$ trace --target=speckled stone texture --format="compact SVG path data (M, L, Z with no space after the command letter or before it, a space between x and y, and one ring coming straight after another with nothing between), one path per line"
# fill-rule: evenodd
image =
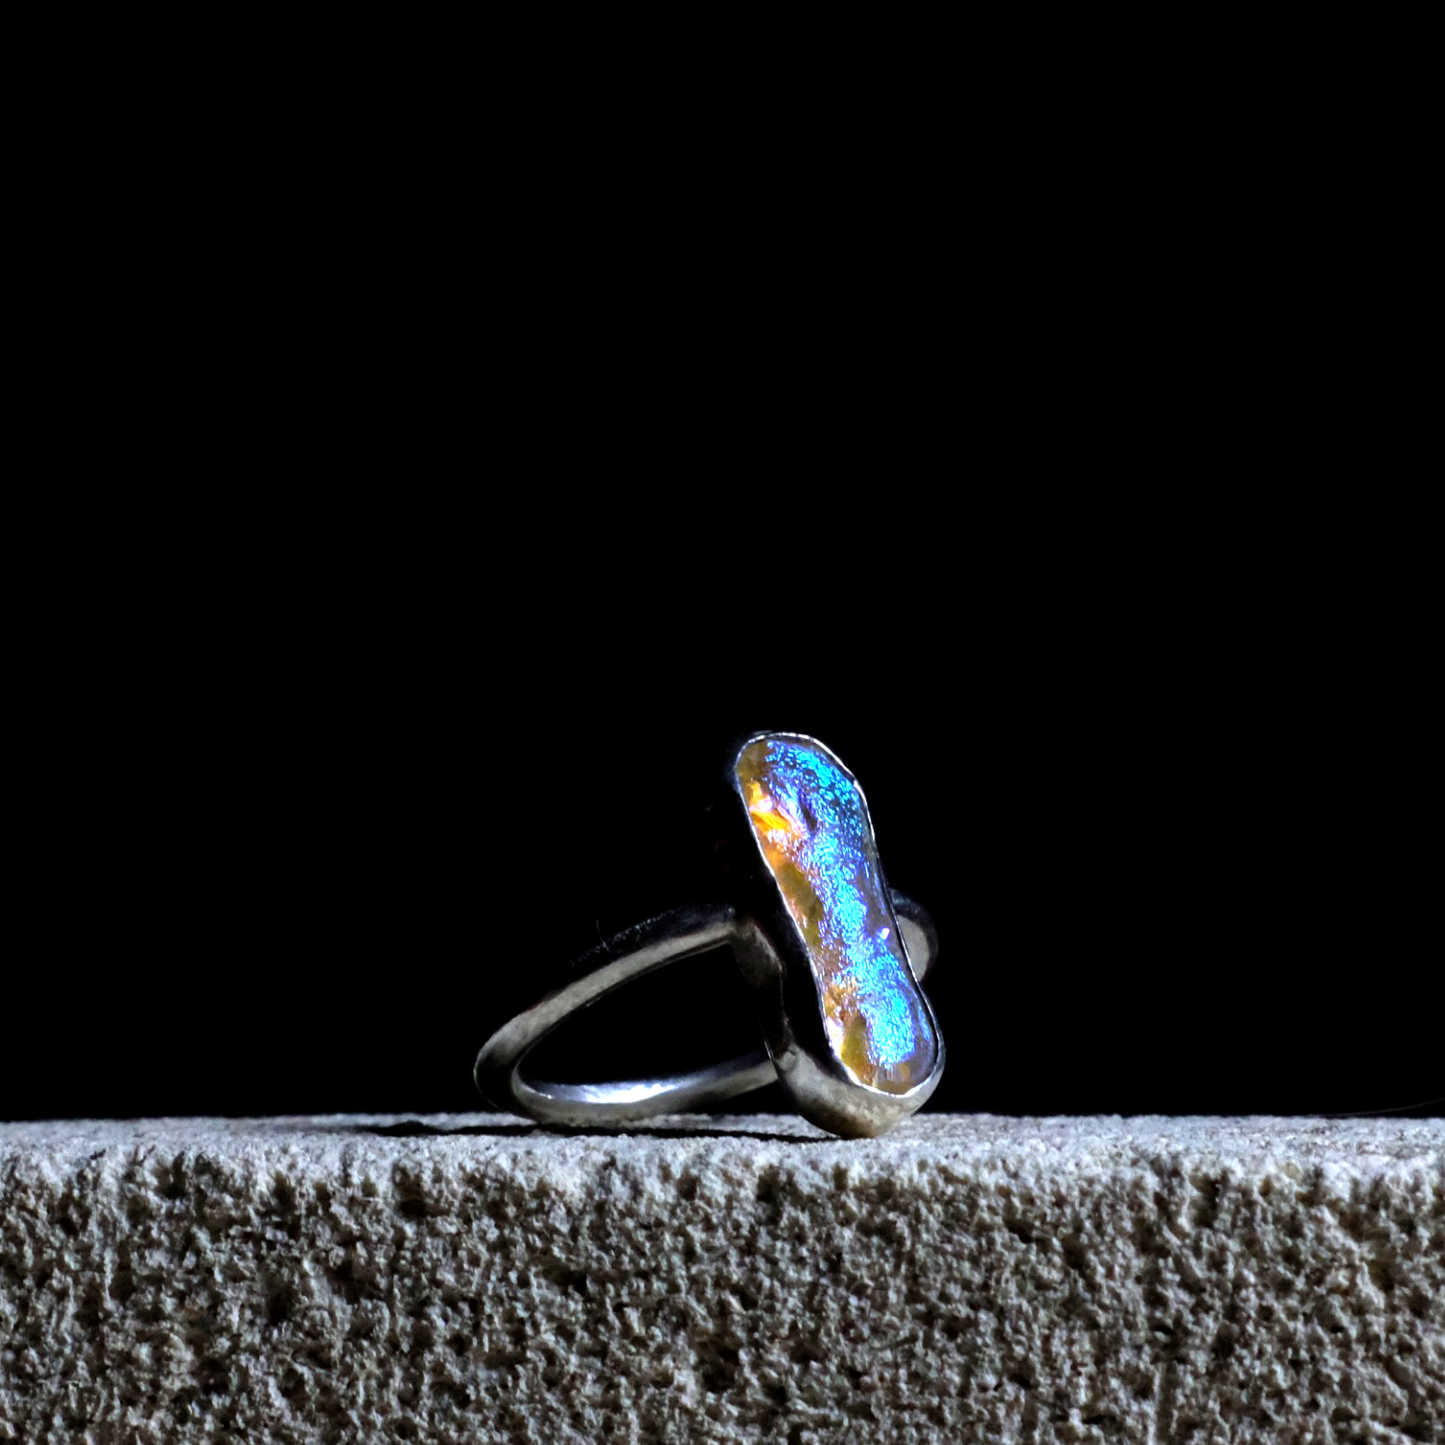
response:
M537 1442L950 1442L1420 1442L1445 1440L1445 1121L1012 1119L931 1115L877 1140L840 1142L780 1117L665 1120L627 1135L551 1132L499 1116L0 1125L0 1440L27 1442Z

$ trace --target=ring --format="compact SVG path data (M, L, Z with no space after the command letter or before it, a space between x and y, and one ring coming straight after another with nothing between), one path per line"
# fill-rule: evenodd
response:
M937 955L937 935L927 911L885 883L866 799L854 776L825 745L801 733L754 733L733 752L725 773L724 848L729 897L672 910L606 940L567 965L544 997L499 1028L481 1048L473 1074L480 1092L495 1105L553 1125L608 1126L704 1107L778 1080L805 1119L843 1137L877 1136L919 1108L936 1088L945 1062L944 1040L920 984ZM595 1084L568 1084L531 1078L521 1066L537 1042L581 1009L648 971L730 945L752 996L766 1049L681 1075Z

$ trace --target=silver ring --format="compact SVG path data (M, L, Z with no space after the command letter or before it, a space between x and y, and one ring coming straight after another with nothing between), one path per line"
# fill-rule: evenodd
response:
M732 899L675 909L610 938L567 965L557 986L497 1030L481 1048L474 1071L477 1087L494 1104L549 1124L614 1127L659 1114L696 1110L779 1080L802 1115L828 1131L847 1137L878 1135L921 1107L937 1085L946 1059L941 1033L920 984L938 953L936 929L926 910L885 883L865 797L852 773L818 740L790 732L751 735L733 754L726 772L725 842L730 845ZM646 972L730 945L753 997L766 1049L684 1074L579 1085L533 1079L522 1069L526 1056L541 1039L581 1009Z

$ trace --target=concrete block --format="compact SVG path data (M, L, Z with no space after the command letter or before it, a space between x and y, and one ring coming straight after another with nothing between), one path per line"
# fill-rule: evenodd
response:
M1055 1442L1309 1445L1445 1441L1445 1120L1039 1119L922 1115L879 1140L833 1141L795 1119L768 1116L667 1119L625 1134L547 1131L502 1116L0 1124L0 1439L27 1445L447 1441L595 1445L599 1442Z

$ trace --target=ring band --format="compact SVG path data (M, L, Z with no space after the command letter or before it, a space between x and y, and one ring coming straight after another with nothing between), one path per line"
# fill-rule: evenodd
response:
M567 965L557 986L497 1030L481 1048L473 1073L479 1090L493 1103L550 1124L605 1127L715 1104L778 1079L807 1119L841 1136L877 1135L919 1108L936 1086L944 1064L943 1040L920 984L937 954L937 932L926 910L884 882L867 805L856 779L823 744L800 733L753 734L734 754L726 775L734 899L673 909L608 939ZM578 1011L643 974L730 945L754 999L766 1049L683 1074L591 1084L533 1080L521 1068L532 1047Z
M659 1115L701 1109L777 1081L777 1072L766 1050L761 1048L702 1069L672 1076L591 1084L573 1084L533 1079L522 1070L527 1055L543 1038L581 1009L651 971L738 941L737 910L728 903L677 908L617 934L577 958L566 970L571 977L496 1032L480 1051L473 1073L479 1090L496 1105L543 1122L567 1126L620 1125ZM891 896L915 979L922 983L932 966L937 950L937 933L931 916L915 901L894 889Z

